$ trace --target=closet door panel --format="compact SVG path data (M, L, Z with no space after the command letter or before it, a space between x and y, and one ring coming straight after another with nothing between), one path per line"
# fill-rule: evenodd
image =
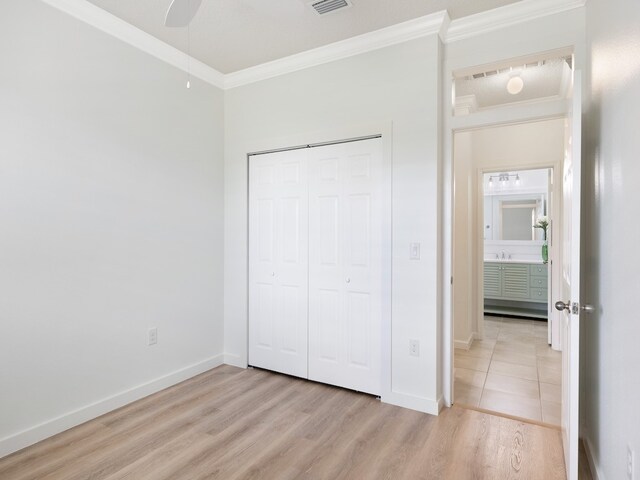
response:
M305 151L292 151L255 156L251 157L249 169L249 364L255 366L307 378L308 276L308 202L306 156Z
M381 241L382 235L381 212L381 180L382 158L381 139L376 139L314 148L310 150L309 171L309 217L310 221L309 270L309 379L379 395L381 388ZM333 336L334 347L329 348L328 334Z

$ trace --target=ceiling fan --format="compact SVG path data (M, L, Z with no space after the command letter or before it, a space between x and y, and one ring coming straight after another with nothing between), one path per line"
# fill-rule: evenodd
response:
M189 24L196 14L203 0L172 0L167 11L165 19L165 27L187 27Z

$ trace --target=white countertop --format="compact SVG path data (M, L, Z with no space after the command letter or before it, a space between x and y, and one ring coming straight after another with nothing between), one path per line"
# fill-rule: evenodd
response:
M487 258L483 260L486 263L503 263L526 264L544 264L542 260L532 260L510 259L503 259Z

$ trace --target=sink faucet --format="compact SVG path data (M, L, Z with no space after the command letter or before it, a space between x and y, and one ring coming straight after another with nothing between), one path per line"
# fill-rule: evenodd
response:
M505 252L503 251L501 251L501 259L503 259L504 261L505 257Z
M498 253L494 254L496 255L496 259L500 259L500 258Z

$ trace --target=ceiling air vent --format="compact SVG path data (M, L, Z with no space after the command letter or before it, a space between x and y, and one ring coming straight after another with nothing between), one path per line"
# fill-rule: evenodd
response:
M311 6L318 15L323 15L337 11L342 9L347 8L352 6L350 0L322 0L311 3Z

